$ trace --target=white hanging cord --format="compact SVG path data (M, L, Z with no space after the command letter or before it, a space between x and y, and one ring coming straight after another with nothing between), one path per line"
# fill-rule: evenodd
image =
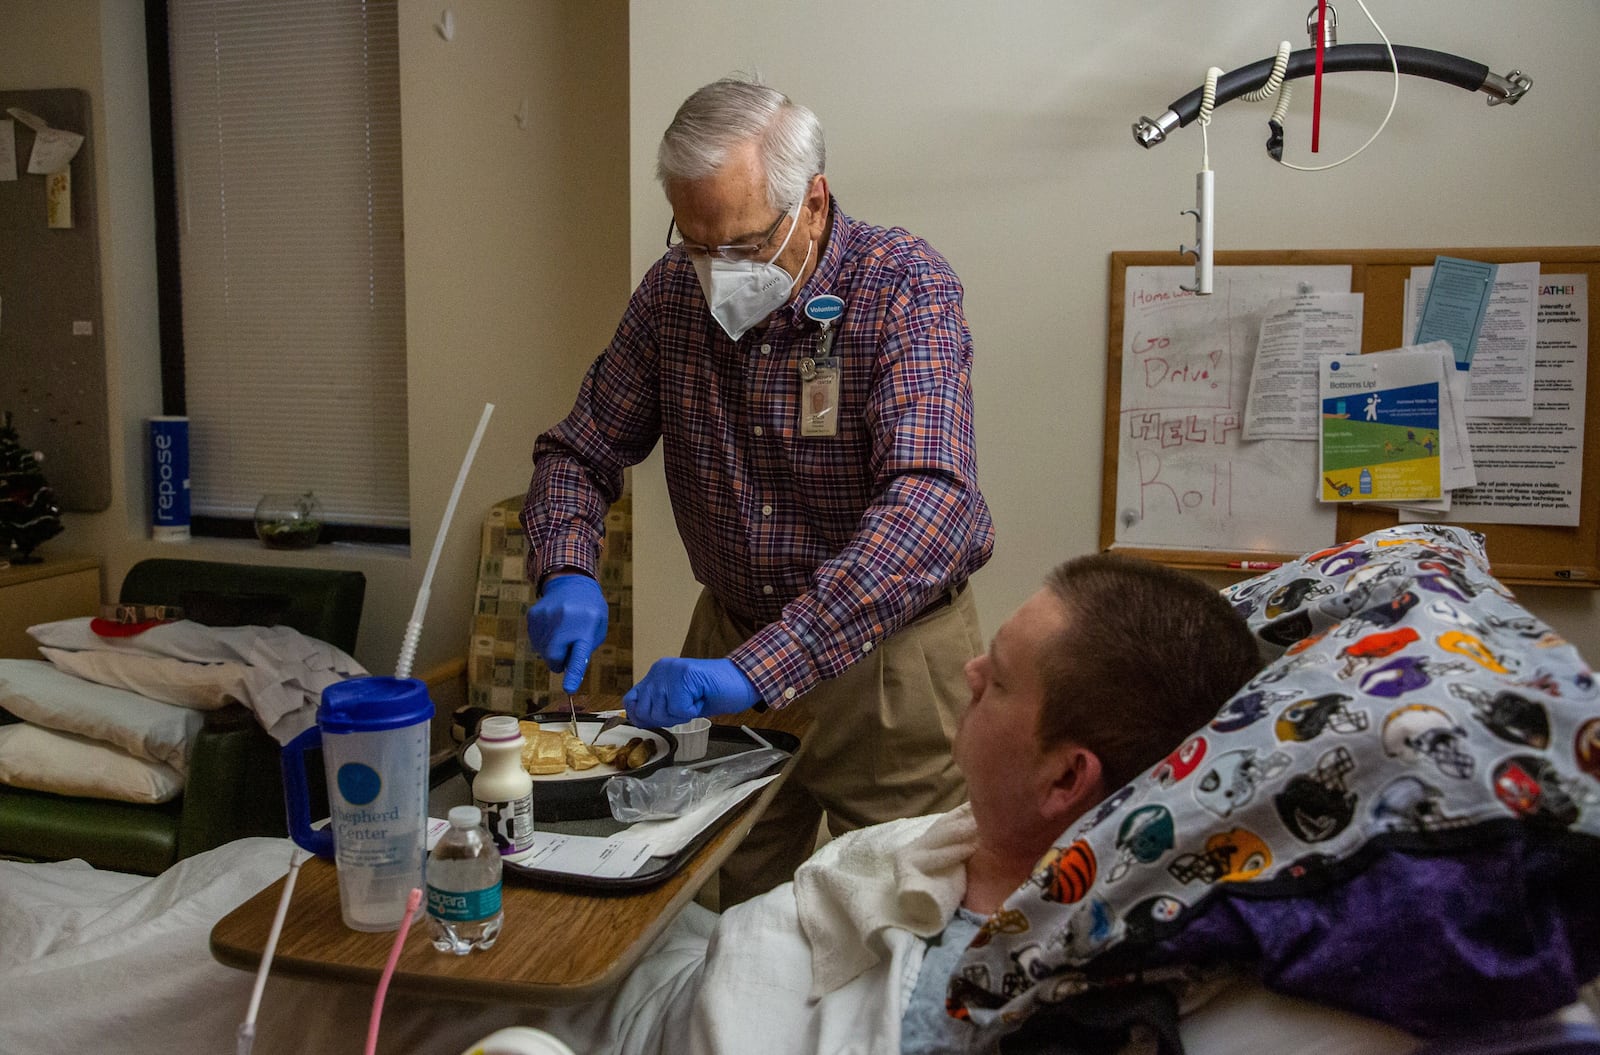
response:
M1363 144L1347 156L1331 163L1313 166L1304 166L1285 161L1279 160L1279 164L1287 168L1303 172L1313 172L1324 171L1348 162L1366 149L1384 130L1396 108L1400 84L1400 74L1392 43L1370 12L1363 0L1356 1L1383 41L1387 50L1393 74L1393 87L1391 100L1388 110L1379 126ZM1282 121L1275 110L1275 119ZM1286 101L1279 105L1286 108Z
M250 1055L255 1037L255 1025L265 986L300 867L312 854L297 847L292 853L289 869L262 954L246 1015L237 1032L237 1055Z
M1225 72L1218 67L1214 66L1207 69L1198 116L1202 134L1202 171L1209 171L1209 147L1207 131L1215 104L1217 81Z
M445 538L467 475L495 405L486 403L448 501L403 640L395 676L400 679L409 677L427 606L432 581Z

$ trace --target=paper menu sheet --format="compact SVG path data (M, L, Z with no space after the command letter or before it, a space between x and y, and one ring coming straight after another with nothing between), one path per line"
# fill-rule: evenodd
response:
M652 855L648 842L626 840L625 833L604 837L572 835L542 830L535 832L533 844L528 850L507 856L503 859L528 867L598 878L623 878L637 873ZM426 846L429 852L449 827L448 820L429 817Z
M507 861L529 868L597 878L624 878L635 874L642 869L652 855L648 843L626 838L624 834L605 837L571 835L536 830L533 845L529 850L505 857Z
M767 777L746 782L708 797L699 807L684 816L668 820L639 822L608 836L585 836L536 831L534 846L530 850L506 858L526 868L594 878L623 878L638 874L652 858L668 857L680 851L721 816L776 777Z
M638 874L654 858L668 857L680 851L720 817L775 779L776 775L751 780L708 797L697 809L683 816L669 820L641 822L611 834L598 836L572 834L536 828L532 847L520 853L506 856L505 860L525 868L579 877L606 879L626 878ZM428 843L430 849L449 824L445 821L430 817Z

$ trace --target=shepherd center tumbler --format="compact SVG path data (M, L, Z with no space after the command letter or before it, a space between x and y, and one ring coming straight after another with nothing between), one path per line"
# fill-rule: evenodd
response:
M358 677L324 688L314 725L290 741L281 753L290 836L304 849L335 859L343 923L357 931L393 931L405 920L409 891L422 888L426 850L429 730L434 707L423 682L414 678ZM311 829L310 802L304 752L321 745L332 823L320 830Z

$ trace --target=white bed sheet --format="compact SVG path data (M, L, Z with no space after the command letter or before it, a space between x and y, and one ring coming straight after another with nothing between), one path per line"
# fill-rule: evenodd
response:
M132 1055L232 1053L254 981L251 973L222 966L208 954L209 931L216 920L286 872L293 844L279 839L246 839L184 861L154 879L92 869L80 860L44 865L0 861L0 1034L5 1052L115 1051ZM363 1051L372 989L274 978L268 983L258 1018L255 1054L319 1055ZM519 1020L514 1009L433 1001L418 1009L398 995L390 997L380 1036L379 1051L456 1053L489 1031Z
M294 845L283 839L244 839L183 861L156 878L95 870L80 860L43 865L0 861L0 1052L114 1051L128 1055L234 1053L254 974L220 965L209 955L209 932L217 920L286 872ZM674 1046L675 1018L690 1000L716 916L691 905L609 1002L554 1013L516 1006L422 999L391 992L385 1008L378 1051L389 1053L456 1055L498 1029L517 1024L544 1028L579 1052L645 1053ZM1190 1055L1403 1053L1417 1042L1381 1025L1272 994L1251 982L1230 986L1182 1024ZM266 987L252 1055L359 1055L364 1045L373 988L274 977ZM1565 1018L1592 1022L1587 1010L1574 1007Z
M286 873L294 846L289 840L257 838L237 841L182 861L156 878L93 869L82 861L39 864L0 861L0 1053L114 1051L122 1055L234 1053L255 974L224 966L209 955L209 932L218 919ZM714 915L694 905L650 954L650 968L631 976L612 1002L557 1013L510 1005L423 999L392 991L385 1002L378 1052L455 1055L494 1031L513 1024L544 1027L581 1051L645 1052L660 1045L660 1011L677 997L704 953ZM252 1055L359 1055L364 1047L373 993L371 985L322 983L272 976L264 992Z

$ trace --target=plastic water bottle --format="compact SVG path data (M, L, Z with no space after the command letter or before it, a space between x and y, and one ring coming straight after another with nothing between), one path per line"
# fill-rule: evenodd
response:
M452 807L447 815L450 826L435 845L426 863L427 914L434 948L464 956L475 948L488 949L493 945L503 925L501 856L483 822L482 810L471 805Z

